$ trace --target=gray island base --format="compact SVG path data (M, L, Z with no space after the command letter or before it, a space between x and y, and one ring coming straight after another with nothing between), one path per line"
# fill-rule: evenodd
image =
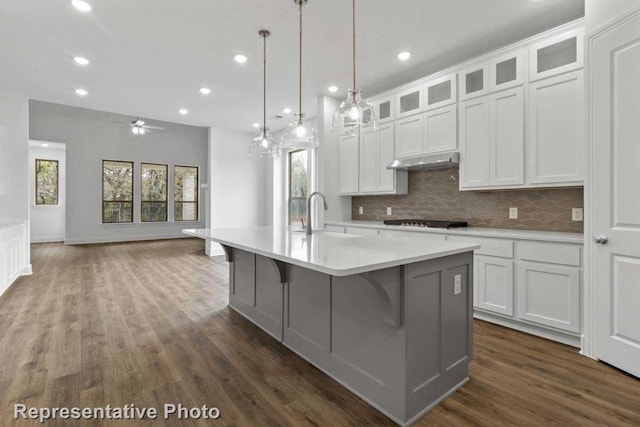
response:
M411 424L469 380L468 366L472 356L472 298L473 246L457 253L365 272L341 276L323 272L289 262L275 251L278 259L248 250L234 247L228 242L220 242L225 250L230 270L229 305L299 355L356 394L401 426ZM362 236L364 246L389 244L389 238Z

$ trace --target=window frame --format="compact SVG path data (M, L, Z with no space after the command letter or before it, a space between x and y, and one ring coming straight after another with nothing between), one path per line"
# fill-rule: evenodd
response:
M60 169L59 171L60 162L59 160L49 159L41 159L35 158L35 169L34 173L35 183L35 192L34 196L35 200L35 206L56 206L60 205L59 194L59 185ZM52 162L56 162L56 203L39 203L38 200L38 163L42 161Z
M140 162L140 167L140 223L164 223L169 222L168 214L169 214L169 171L169 164L159 163L145 162ZM144 200L143 195L143 176L142 176L145 165L156 166L164 166L166 170L165 181L165 218L167 218L163 221L144 221L142 213L144 203L157 203L160 201Z
M287 153L287 173L288 177L287 184L287 225L293 225L291 215L291 210L292 200L306 200L308 197L299 197L301 196L292 197L291 191L292 183L292 155L303 151L307 151L307 163L306 167L307 171L307 194L309 189L308 179L309 175L309 149L298 149L292 150ZM308 212L306 216L308 217Z
M173 185L173 189L174 219L173 217L174 222L199 222L200 220L199 201L200 203L200 167L192 165L184 165L174 164ZM175 195L177 183L176 174L176 168L191 168L196 170L196 184L195 201L179 201L175 200ZM179 220L175 218L175 209L178 204L186 204L195 204L196 219L183 219Z
M102 201L101 206L102 210L101 214L102 220L102 224L112 225L113 224L131 224L135 223L134 213L135 211L134 206L135 196L134 192L135 184L135 161L120 160L106 159L102 160L101 180L102 190L101 199ZM110 162L127 163L131 164L132 173L131 174L131 200L104 200L104 186L105 182L104 175L104 170L105 162ZM131 203L131 221L113 222L105 222L105 202L127 202Z

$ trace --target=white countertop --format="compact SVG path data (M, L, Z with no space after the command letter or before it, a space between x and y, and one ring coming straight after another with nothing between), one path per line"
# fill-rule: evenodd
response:
M309 237L303 232L295 231L288 228L260 227L240 228L186 229L183 233L219 243L281 261L336 276L346 276L472 251L479 248L479 245L462 242L432 241L417 238L411 235L405 236L358 236L320 231L316 231Z
M432 233L451 235L504 238L508 239L527 240L580 244L584 243L584 234L576 233L557 232L490 228L485 228L467 227L446 229L438 228L425 228L402 226L386 225L381 221L344 220L346 221L325 221L325 225L330 225L384 229L415 232Z

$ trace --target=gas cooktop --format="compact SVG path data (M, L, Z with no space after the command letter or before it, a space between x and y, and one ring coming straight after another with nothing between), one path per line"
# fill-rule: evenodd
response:
M438 228L448 228L467 227L467 222L463 221L451 221L435 220L413 219L401 219L397 220L384 220L384 224L387 225L412 226L413 227Z

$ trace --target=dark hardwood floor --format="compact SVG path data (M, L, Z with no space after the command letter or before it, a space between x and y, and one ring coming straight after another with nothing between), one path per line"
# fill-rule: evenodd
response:
M218 406L223 414L218 421L153 421L153 425L289 426L394 425L388 419L227 307L227 265L222 258L211 259L203 255L203 241L188 239L182 240L79 246L44 244L32 246L33 276L20 278L0 299L0 426L41 425L36 421L18 422L13 419L14 402L37 407L73 407L120 406L132 403L139 407L161 407L166 403L181 403L186 406ZM576 349L476 320L474 330L474 359L469 383L421 419L416 425L467 426L531 426L640 425L640 381L599 362L580 356ZM92 424L110 426L148 425L152 422L102 421ZM56 421L45 425L88 425L87 421Z

